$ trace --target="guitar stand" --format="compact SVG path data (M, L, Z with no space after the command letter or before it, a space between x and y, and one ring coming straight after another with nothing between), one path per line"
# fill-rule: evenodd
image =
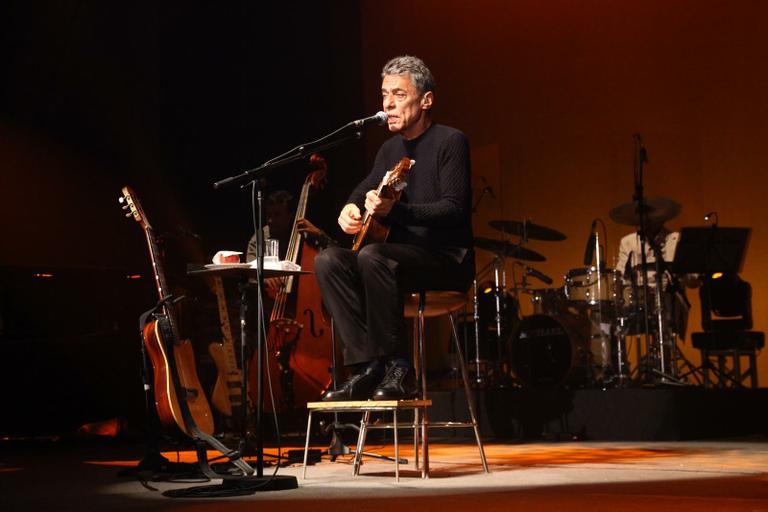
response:
M142 363L141 376L144 391L145 407L145 455L135 466L118 471L118 476L137 476L143 472L151 472L155 481L157 475L197 475L201 472L195 464L190 463L172 462L161 454L158 441L161 436L155 409L152 405L152 397L153 393L147 354L144 343L143 330L150 317L154 315L167 303L174 303L184 299L184 295L175 300L171 296L159 302L153 307L139 316L139 342ZM148 485L142 481L142 485Z
M178 404L184 421L192 435L195 442L199 468L203 475L211 480L222 479L221 485L208 485L167 491L162 494L169 497L206 497L251 494L259 490L273 490L295 488L295 477L253 477L254 469L244 460L239 452L228 448L216 438L201 431L193 417L185 400L179 400ZM224 456L240 471L240 475L218 473L211 468L207 456L208 446L217 450ZM172 383L179 398L184 395L176 365L173 343L166 344L167 361ZM163 315L160 311L183 299L184 297L175 298L168 296L161 299L155 307L140 316L140 330L143 334L143 327L151 315L161 320ZM154 450L160 459L151 453L148 458L163 465L163 458L155 448ZM146 377L144 385L149 401L150 386Z

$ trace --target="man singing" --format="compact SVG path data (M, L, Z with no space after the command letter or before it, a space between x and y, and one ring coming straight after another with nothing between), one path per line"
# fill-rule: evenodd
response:
M383 67L381 88L383 109L388 116L388 129L396 134L382 145L376 156L372 171L353 191L337 220L344 232L352 235L361 231L363 210L392 228L385 243L370 243L357 252L334 246L319 254L314 264L324 303L332 315L341 340L345 364L353 369L351 376L338 390L327 391L321 399L328 401L377 399L382 400L410 398L416 395L414 372L408 354L407 329L403 311L405 294L420 290L467 290L474 275L474 254L472 246L469 144L462 131L432 122L432 111L435 100L435 84L431 72L418 57L402 56L391 60ZM393 168L404 156L416 161L407 176L408 184L398 201L378 197L375 191L387 171Z

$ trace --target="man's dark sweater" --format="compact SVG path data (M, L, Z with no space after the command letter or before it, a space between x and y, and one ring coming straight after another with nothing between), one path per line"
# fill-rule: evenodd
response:
M450 256L460 263L472 246L470 168L468 141L462 132L453 128L433 123L425 132L415 139L406 141L400 134L384 142L377 154L372 171L352 192L347 202L356 204L363 212L366 192L377 188L387 171L391 169L404 157L412 158L416 162L408 174L407 187L384 221L393 225L387 241L413 244L428 247Z

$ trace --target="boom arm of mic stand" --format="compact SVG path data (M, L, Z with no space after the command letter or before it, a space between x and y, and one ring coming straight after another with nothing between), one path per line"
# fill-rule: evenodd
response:
M305 158L315 152L333 148L341 145L350 140L359 140L362 136L362 132L358 130L344 137L330 141L328 140L344 129L345 126L318 140L298 146L284 155L272 159L257 167L245 171L238 175L232 176L218 181L213 184L213 189L219 189L224 187L254 180L261 177L275 169Z

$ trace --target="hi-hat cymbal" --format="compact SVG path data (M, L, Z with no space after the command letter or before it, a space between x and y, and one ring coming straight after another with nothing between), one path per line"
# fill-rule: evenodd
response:
M546 241L561 241L566 239L566 235L553 229L531 223L527 221L522 222L513 220L490 220L489 225L493 228L505 233L522 237L524 236L528 239L532 239Z
M680 204L671 199L661 197L649 198L645 200L646 208L646 221L656 224L660 224L675 217L680 214L682 208ZM632 202L624 203L615 207L610 210L609 215L612 220L620 224L635 226L640 225L640 209L637 200Z
M547 260L544 256L532 250L507 242L484 237L474 237L474 245L479 248L485 250L509 257L522 260L539 262Z

